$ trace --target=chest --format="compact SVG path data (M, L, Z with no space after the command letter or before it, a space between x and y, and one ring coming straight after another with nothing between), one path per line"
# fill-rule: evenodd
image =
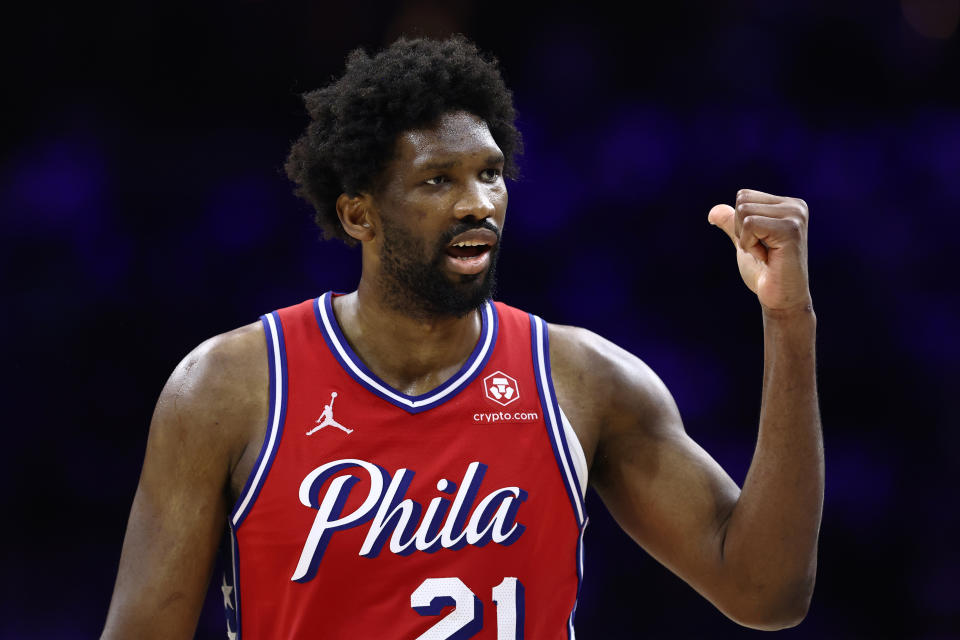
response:
M474 389L472 395L455 410L417 419L404 420L402 415L378 423L366 409L375 398L365 394L343 396L343 390L337 391L336 385L324 387L322 383L308 393L309 398L292 422L291 430L300 430L288 437L299 440L309 460L328 460L337 455L354 455L368 448L381 452L389 443L402 458L403 451L426 452L432 457L450 447L477 451L489 448L499 457L502 452L524 450L535 444L536 424L543 408L531 388L525 399L512 397L520 393L519 384L513 379L491 380L483 386ZM553 381L559 406L565 415L584 455L588 472L592 465L599 435L598 409L580 393L576 380L564 375L555 375ZM261 418L248 422L248 442L232 471L229 483L230 501L235 504L252 475L268 434L268 408L265 400Z

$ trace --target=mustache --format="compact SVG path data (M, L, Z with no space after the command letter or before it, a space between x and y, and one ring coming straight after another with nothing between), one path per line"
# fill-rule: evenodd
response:
M456 224L445 232L441 238L439 243L441 247L446 247L452 240L456 236L467 231L478 229L486 229L495 233L499 242L501 234L500 228L492 221L487 218L476 223L462 222Z

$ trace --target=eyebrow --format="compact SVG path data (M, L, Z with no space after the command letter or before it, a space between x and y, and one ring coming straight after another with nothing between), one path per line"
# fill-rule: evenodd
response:
M453 160L429 162L417 168L420 170L427 171L433 170L442 171L451 169L461 164L461 160L453 159ZM503 154L497 153L489 155L486 159L486 164L494 165L503 163L505 160Z

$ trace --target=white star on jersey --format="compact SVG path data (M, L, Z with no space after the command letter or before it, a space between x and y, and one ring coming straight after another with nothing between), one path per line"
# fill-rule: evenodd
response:
M226 581L226 575L224 574L221 588L224 598L224 607L228 609L234 609L232 594L234 588L232 585L228 585ZM227 629L227 636L228 640L236 640L237 636L237 632L230 629L228 622Z
M224 600L224 607L226 608L233 609L234 607L232 599L232 592L234 588L232 585L228 585L226 579L226 574L223 577L223 582L221 586L221 590L223 594Z

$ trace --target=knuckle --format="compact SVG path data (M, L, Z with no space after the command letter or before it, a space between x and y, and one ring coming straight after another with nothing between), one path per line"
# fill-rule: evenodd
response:
M805 218L809 215L809 209L807 203L803 199L797 198L792 198L794 207L801 216Z
M798 220L794 218L787 218L786 221L787 227L787 231L791 237L796 238L802 237L803 229L803 224Z

